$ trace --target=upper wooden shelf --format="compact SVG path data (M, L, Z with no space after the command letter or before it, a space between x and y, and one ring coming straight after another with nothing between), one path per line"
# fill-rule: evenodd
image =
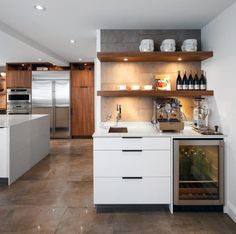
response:
M98 52L97 55L98 59L102 62L171 62L184 61L182 62L189 61L202 61L214 56L212 51L198 51L196 52Z
M194 97L209 96L213 96L214 94L215 93L211 90L203 91L166 91L146 90L136 90L138 91L128 90L123 91L117 90L113 90L115 91L98 91L97 94L98 96L109 97Z

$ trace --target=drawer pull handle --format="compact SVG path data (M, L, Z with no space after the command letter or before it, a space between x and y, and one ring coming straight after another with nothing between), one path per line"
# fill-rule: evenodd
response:
M143 177L122 177L122 179L125 179L123 180L128 179L143 179Z
M144 137L121 137L124 139L142 139Z
M142 152L144 150L122 150L122 152Z

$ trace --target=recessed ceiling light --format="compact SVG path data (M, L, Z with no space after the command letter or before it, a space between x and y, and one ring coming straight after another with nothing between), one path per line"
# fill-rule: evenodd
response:
M38 4L34 6L35 9L41 11L47 10L45 9L47 8L41 5Z
M182 58L178 58L178 61L182 61Z
M80 61L82 61L82 58L77 59Z
M74 44L76 41L73 39L71 39L70 42L72 44Z
M38 58L38 61L41 62L43 60L40 58Z
M128 61L128 58L124 58L124 61Z

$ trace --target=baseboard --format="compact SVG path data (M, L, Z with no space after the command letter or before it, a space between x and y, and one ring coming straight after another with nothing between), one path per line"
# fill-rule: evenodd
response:
M228 201L227 208L227 213L236 224L236 206L229 202Z
M8 178L0 178L0 184L3 184L8 185Z

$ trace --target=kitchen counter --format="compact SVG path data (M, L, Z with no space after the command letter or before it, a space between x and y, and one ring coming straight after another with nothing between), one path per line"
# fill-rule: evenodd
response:
M0 115L0 128L5 128L19 124L29 121L44 117L47 115L45 115L29 114L27 115Z
M162 137L183 138L222 138L226 136L222 135L203 135L193 130L191 126L187 124L186 125L183 131L179 132L162 132L158 130L156 126L150 123L146 122L120 122L117 127L127 127L129 132L125 133L108 133L109 128L110 126L114 127L116 123L109 123L103 124L98 128L96 129L94 134L93 135L94 138L103 137L156 137Z
M11 184L46 156L49 154L50 130L50 122L49 115L0 115L0 140L1 144L0 151L0 181L6 183Z

